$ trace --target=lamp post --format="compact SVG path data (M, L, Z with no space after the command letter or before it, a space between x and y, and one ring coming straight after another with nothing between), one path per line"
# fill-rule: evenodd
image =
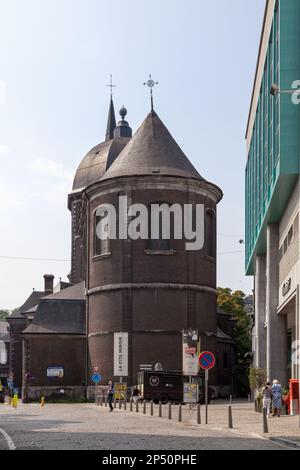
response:
M281 94L286 94L292 96L292 102L295 106L300 104L300 80L295 80L292 85L293 89L287 90L280 89L279 85L274 82L271 86L270 93L273 98ZM296 347L299 348L300 346L300 317L298 305L299 305L299 288L297 288L297 293L296 310L296 314L298 317L298 322L296 318L296 326L298 323L298 330L297 334L298 338L298 342ZM298 349L296 355L298 363L298 369L299 391L299 398L300 396L300 367L299 352ZM299 411L299 428L300 426L300 409Z

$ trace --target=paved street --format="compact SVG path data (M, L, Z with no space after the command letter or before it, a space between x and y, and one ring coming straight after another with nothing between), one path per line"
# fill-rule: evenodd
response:
M141 411L138 413L116 409L113 413L109 413L107 408L90 404L48 404L43 408L38 404L20 405L16 410L6 404L0 406L0 449L74 449L125 450L129 449L154 450L187 450L244 449L281 450L286 448L278 444L265 439L256 434L251 433L251 429L256 429L256 425L260 423L259 416L253 413L251 405L236 405L234 412L235 419L240 416L240 424L232 431L225 429L226 422L225 417L227 409L226 405L213 405L210 409L210 418L213 423L208 426L196 424L196 410L190 411L187 406L183 413L183 423L178 423L175 408L172 421L167 419L167 407L165 407L163 418L159 418L157 408L155 408L155 416L144 416ZM241 421L249 420L251 414L253 422L249 424L249 429L242 429Z

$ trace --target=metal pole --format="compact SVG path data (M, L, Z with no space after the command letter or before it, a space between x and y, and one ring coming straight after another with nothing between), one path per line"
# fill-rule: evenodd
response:
M134 400L130 399L130 410L132 413L133 409L133 401Z
M200 425L201 423L201 408L199 403L197 406L197 424Z
M162 405L160 401L159 404L159 417L162 417Z
M124 409L126 412L127 406L127 399L125 396L124 401Z
M143 406L143 414L146 414L146 402L144 399Z
M205 370L205 424L208 424L208 389L209 371L207 370Z
M178 419L179 422L182 422L182 404L179 404L179 408Z
M138 399L136 402L136 412L139 412L139 408Z
M169 403L168 418L170 421L172 418L172 407L171 403Z
M263 410L263 433L266 434L269 432L268 430L267 413L265 407Z
M233 424L232 411L232 407L233 406L229 405L228 410L228 425L229 429L233 429Z
M151 416L153 416L153 399L151 402Z

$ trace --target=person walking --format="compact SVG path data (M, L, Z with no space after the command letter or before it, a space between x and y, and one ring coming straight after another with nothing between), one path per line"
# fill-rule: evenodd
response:
M262 391L263 397L263 410L266 410L266 414L269 419L270 416L271 405L272 397L272 389L270 383L271 382L267 382Z
M282 387L278 380L274 379L276 380L273 380L272 390L273 406L273 417L277 416L280 417L282 406Z
M115 392L113 384L114 383L110 380L108 383L107 397L108 399L109 409L110 407L109 412L112 412L114 408L113 405L114 396Z

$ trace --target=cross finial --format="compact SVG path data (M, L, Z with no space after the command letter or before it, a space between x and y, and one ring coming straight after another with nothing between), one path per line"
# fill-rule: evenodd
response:
M113 88L114 88L117 86L113 84L113 81L112 74L110 74L110 84L106 85L106 86L110 88L111 98L113 94Z
M146 83L145 81L143 84L144 86L148 86L150 90L151 107L151 111L153 111L153 88L154 86L159 84L159 83L154 81L151 74L149 74L149 78Z

